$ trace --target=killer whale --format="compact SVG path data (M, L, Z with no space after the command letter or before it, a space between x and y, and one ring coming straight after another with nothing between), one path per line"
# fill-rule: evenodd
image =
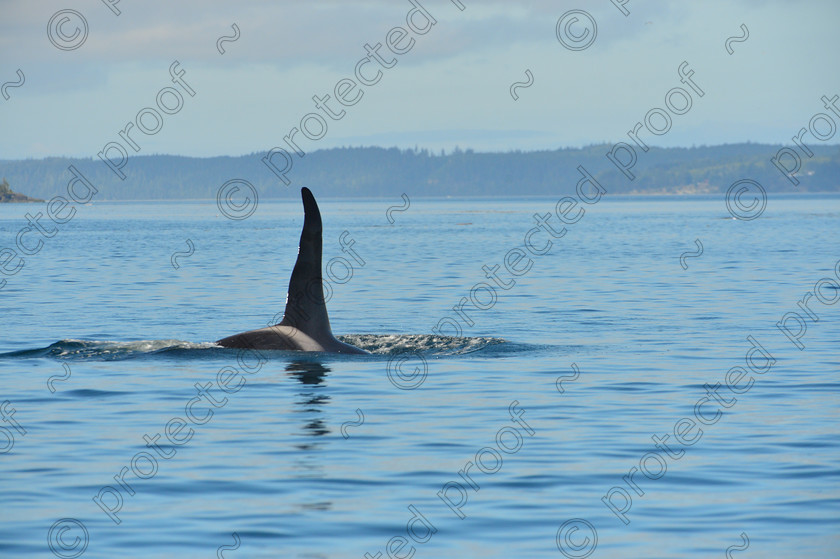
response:
M300 238L298 255L289 283L283 320L276 325L233 335L217 341L218 345L228 348L276 350L292 350L352 354L367 354L368 352L337 340L332 333L323 293L322 270L322 222L319 208L311 191L305 187L300 190L304 209L304 222Z

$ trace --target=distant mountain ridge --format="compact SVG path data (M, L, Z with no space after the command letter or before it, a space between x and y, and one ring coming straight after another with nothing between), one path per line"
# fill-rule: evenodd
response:
M427 150L368 147L319 150L294 159L287 176L292 185L287 186L261 161L265 153L200 158L165 155L139 155L130 158L122 171L128 176L122 181L99 159L55 158L0 161L0 176L6 176L19 188L44 199L63 193L72 177L67 169L71 164L99 189L96 200L213 199L224 182L234 179L249 181L264 198L297 197L301 186L309 186L321 197L391 197L406 193L412 196L566 195L573 192L581 175L576 167L583 166L611 194L684 194L725 192L732 183L745 178L759 182L768 192L840 192L840 145L812 146L813 158L802 157L802 169L795 175L800 184L796 187L771 162L781 145L745 143L685 148L651 148L647 153L639 151L632 182L604 156L612 145L605 144L545 151L490 153L457 150L446 154L433 154Z

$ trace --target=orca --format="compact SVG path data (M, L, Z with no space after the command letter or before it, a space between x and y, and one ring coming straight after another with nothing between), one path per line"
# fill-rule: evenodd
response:
M304 187L301 192L305 215L297 259L289 283L283 320L276 325L233 335L217 341L218 345L228 348L263 350L290 350L352 354L367 354L368 352L337 340L332 333L323 293L322 270L322 222L320 212L314 196L308 188Z

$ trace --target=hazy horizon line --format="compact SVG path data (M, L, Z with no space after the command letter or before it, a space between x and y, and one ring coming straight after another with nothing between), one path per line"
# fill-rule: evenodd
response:
M379 149L386 150L397 149L403 152L416 152L428 151L432 157L448 156L458 153L487 154L507 154L518 153L522 154L548 152L567 150L583 150L594 147L614 145L615 142L604 141L580 146L564 146L552 148L528 149L512 148L506 151L496 150L481 150L471 147L456 146L448 150L442 148L438 149L421 146L409 147L374 145L349 145L328 147L311 150L310 154L321 152L345 149ZM732 145L748 145L782 147L794 147L794 143L774 143L746 140L747 141L727 142L716 144L694 144L690 146L666 146L648 145L652 149L672 150L683 149L697 149L721 147ZM258 151L252 151L238 154L192 155L173 153L162 153L132 154L131 158L150 157L176 157L198 159L210 159L220 157L238 158L267 153L269 149ZM63 155L47 155L45 156L29 156L20 158L0 159L4 162L57 159L95 159L95 156ZM840 142L832 144L825 144L815 147L822 148L840 148Z

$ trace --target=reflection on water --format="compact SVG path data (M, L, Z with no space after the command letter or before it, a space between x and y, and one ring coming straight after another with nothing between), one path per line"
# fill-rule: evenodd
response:
M318 385L322 383L327 373L331 372L331 369L316 361L294 361L286 365L286 370L289 375L297 379L305 385Z
M325 445L316 438L331 433L323 421L324 406L330 401L330 397L320 393L326 386L325 379L331 369L316 361L297 360L287 364L285 368L289 376L301 382L295 404L295 412L303 414L305 418L301 434L302 442L292 445L297 449L304 452L296 455L295 462L296 478L305 479L322 479L326 477L323 467L323 458L319 456ZM300 509L313 510L329 510L332 503L328 502L299 503Z
M302 407L298 411L312 417L304 426L305 434L317 437L324 435L330 432L321 418L323 412L322 408L331 398L318 393L330 369L322 364L314 361L294 361L285 366L289 376L293 377L300 381L304 387L299 393L301 399L296 402ZM301 449L315 448L315 443L310 442L297 447Z
M286 368L287 373L301 382L305 386L299 393L300 399L296 403L301 406L299 412L308 414L312 418L304 425L305 433L312 436L321 436L331 432L325 425L321 417L323 412L322 407L329 402L330 398L326 395L319 394L323 382L330 369L319 362L296 361L288 364ZM297 447L302 449L313 448L315 443L310 443Z

